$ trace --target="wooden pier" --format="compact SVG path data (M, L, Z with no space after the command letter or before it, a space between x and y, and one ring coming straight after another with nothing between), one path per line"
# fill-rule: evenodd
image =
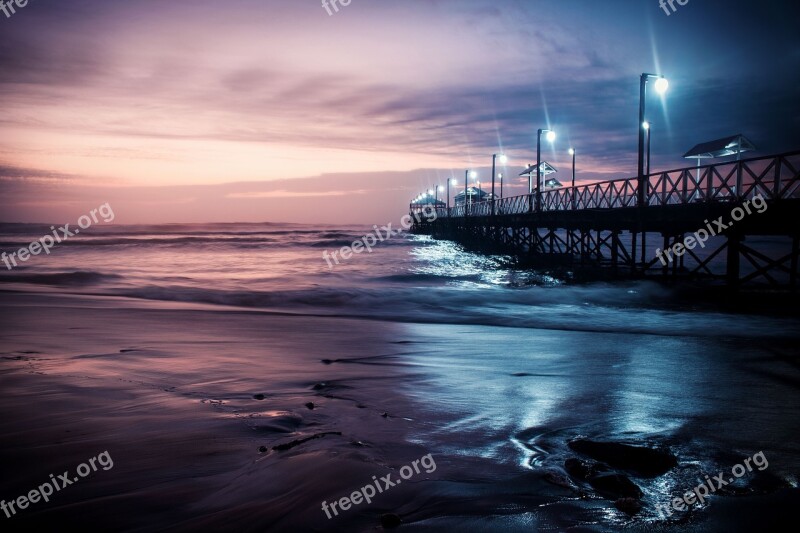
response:
M556 267L577 271L593 270L619 277L699 278L724 281L730 286L758 284L797 290L800 249L800 151L782 154L654 173L646 176L547 190L542 192L435 209L436 218L415 224L413 231L459 242L469 249L512 256L531 266ZM427 210L423 202L411 203L411 212ZM643 203L640 199L640 184L644 186Z

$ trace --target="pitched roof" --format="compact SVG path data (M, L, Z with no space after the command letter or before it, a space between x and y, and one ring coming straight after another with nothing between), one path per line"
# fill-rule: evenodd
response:
M541 174L545 176L549 174L557 172L557 169L556 169L546 161L542 161L540 165L541 169ZM534 175L536 174L536 165L532 164L529 164L522 173L519 174L519 176L528 176L529 174Z
M692 159L724 157L757 149L752 142L741 134L727 137L699 144L688 151L683 157Z

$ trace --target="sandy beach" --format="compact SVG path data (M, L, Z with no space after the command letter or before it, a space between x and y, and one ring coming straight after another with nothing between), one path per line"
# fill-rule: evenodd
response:
M318 317L95 297L5 291L2 295L4 332L0 380L2 403L0 458L4 467L2 494L8 500L106 450L114 460L113 469L100 470L10 518L14 531L86 523L99 530L138 531L242 530L374 531L387 513L399 516L408 530L520 531L525 530L594 531L645 530L657 525L671 531L751 530L800 500L788 483L797 472L797 378L790 342L764 359L756 347L713 355L714 340L571 333L474 326L429 325ZM676 452L681 464L664 479L633 478L645 491L645 503L654 502L666 484L687 483L700 471L713 472L747 450L764 449L771 468L742 481L740 493L714 497L711 505L672 521L659 521L652 507L632 519L614 507L614 502L569 479L563 461L573 455L565 444L578 435L601 439L664 445ZM437 467L328 520L321 507L387 474L399 480L398 469L430 453ZM698 372L665 383L673 367L705 355ZM661 349L661 366L636 379L637 358L650 358L652 348ZM503 349L490 354L468 340L477 337ZM582 364L568 362L573 349L584 353ZM633 341L640 348L620 350L616 343ZM586 335L593 336L594 353L585 353ZM539 357L518 357L532 344ZM779 401L785 391L794 391L793 401Z

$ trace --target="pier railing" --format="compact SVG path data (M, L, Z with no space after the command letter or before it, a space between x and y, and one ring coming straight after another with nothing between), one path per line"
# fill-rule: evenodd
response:
M783 154L652 173L645 178L645 205L650 207L689 204L703 202L731 202L761 196L766 200L800 198L800 150ZM488 216L492 214L492 202L495 215L516 215L535 212L625 208L638 206L639 181L636 177L542 191L539 204L536 193L459 205L451 208L437 208L437 217Z

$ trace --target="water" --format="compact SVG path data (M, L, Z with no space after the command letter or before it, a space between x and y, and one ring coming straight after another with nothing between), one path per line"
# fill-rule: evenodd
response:
M797 318L787 315L735 314L675 297L674 290L651 282L573 284L547 273L513 269L507 258L474 255L454 244L424 236L399 235L330 269L323 256L372 232L372 227L315 227L274 224L217 224L209 225L98 226L57 246L49 256L35 256L16 269L0 273L1 289L115 297L112 302L147 302L222 312L244 310L299 317L318 346L292 340L296 353L327 350L328 357L349 356L367 373L340 379L365 403L387 390L381 379L391 377L392 391L405 397L412 406L392 415L407 424L402 439L442 458L442 475L461 492L484 503L483 515L514 514L507 502L531 505L510 483L481 496L469 495L472 481L492 484L510 473L561 472L564 460L575 455L565 444L575 436L668 446L679 456L680 466L664 477L638 480L648 506L638 520L657 520L652 506L695 486L704 474L714 474L762 449L770 460L769 487L796 486L800 464L797 440L800 409ZM216 362L206 358L190 380L203 386L203 393L240 418L253 408L243 404L254 379L235 370L259 353L255 345L239 358ZM10 253L48 232L48 226L4 225L0 227L0 249ZM440 516L456 516L469 504L451 501L451 491L438 488L429 496ZM577 520L614 529L628 519L608 506ZM306 381L286 380L286 394L294 398L308 390ZM574 519L572 509L542 521L560 527ZM265 365L288 375L293 371L285 358ZM153 379L136 363L130 363L125 375ZM165 368L164 384L179 383L177 366ZM390 342L376 340L378 328L388 326ZM418 524L423 528L439 523L429 516ZM518 528L528 527L528 516L520 513ZM339 338L330 320L343 320ZM374 462L385 453L375 444ZM108 325L109 331L121 331L125 327Z
M791 336L796 322L792 319L731 316L674 303L671 291L654 283L623 283L572 285L549 274L514 269L508 258L482 256L466 252L450 241L437 241L426 236L398 235L330 268L322 253L337 251L374 230L368 227L329 227L322 230L300 225L260 224L125 226L95 227L56 246L49 255L34 256L11 271L0 269L0 282L62 287L69 292L112 295L151 300L197 303L408 322L484 325L520 328L563 329L573 331L611 331L668 335L754 336L769 338ZM0 225L0 251L11 253L48 232L47 225Z

